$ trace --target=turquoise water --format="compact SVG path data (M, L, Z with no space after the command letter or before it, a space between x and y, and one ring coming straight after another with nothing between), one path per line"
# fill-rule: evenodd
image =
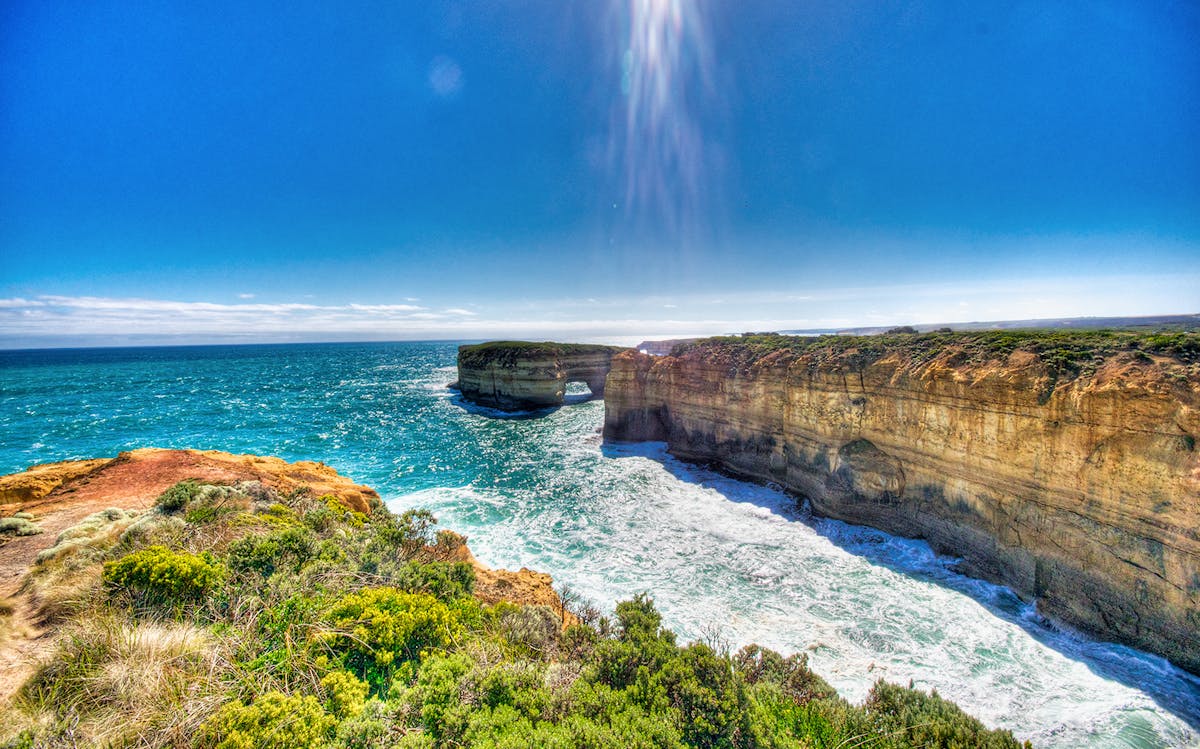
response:
M813 519L778 491L732 480L671 459L661 445L605 446L600 439L603 403L585 402L518 420L467 407L445 386L454 379L455 343L214 347L0 353L0 472L11 472L39 462L109 455L143 446L203 448L320 460L377 489L393 508L428 507L449 526L467 534L478 558L494 566L544 570L605 608L639 591L651 590L668 623L687 640L718 632L731 647L754 641L785 651L807 650L815 667L849 698L859 700L877 678L936 689L982 719L1046 747L1174 747L1200 744L1200 682L1154 657L1051 628L1003 588L957 576L925 544L831 521Z

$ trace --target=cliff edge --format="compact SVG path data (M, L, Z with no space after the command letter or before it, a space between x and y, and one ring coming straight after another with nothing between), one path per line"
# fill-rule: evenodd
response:
M480 405L505 410L525 410L561 405L564 401L568 383L575 381L586 382L594 398L603 397L606 379L613 356L626 349L614 346L545 342L497 341L480 344L460 346L458 357L458 387L465 398Z
M116 457L62 462L34 466L22 472L0 476L0 519L24 519L25 532L0 534L0 710L4 710L15 691L51 652L63 633L59 622L47 622L45 601L40 600L31 581L31 572L50 548L80 534L80 529L104 515L124 518L124 522L154 513L155 499L181 480L228 486L251 482L279 496L302 492L312 497L331 498L343 507L367 517L377 513L387 514L376 491L342 476L324 463L308 461L288 462L278 458L210 451L145 448L122 453ZM490 568L477 561L458 534L448 533L456 541L447 559L469 563L475 572L474 596L484 603L506 602L564 608L549 575L523 568L517 571ZM71 585L86 583L96 576L85 564L70 570ZM577 621L570 612L562 612L563 622ZM247 524L247 532L264 533Z
M677 347L671 356L655 357L631 351L615 356L606 389L605 439L630 441L662 440L681 458L712 463L736 475L777 483L809 501L818 514L929 541L936 551L961 557L964 572L1007 585L1047 615L1096 635L1161 654L1193 673L1200 672L1200 337L1194 333L1148 334L990 331L899 336L799 338L769 335L705 340Z

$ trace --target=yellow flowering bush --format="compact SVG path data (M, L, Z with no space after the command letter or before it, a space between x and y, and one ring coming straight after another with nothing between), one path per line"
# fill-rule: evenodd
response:
M206 552L198 555L185 552L177 552L157 544L104 564L103 579L110 591L127 593L136 601L148 604L178 605L202 600L225 576L225 567Z
M346 666L361 675L379 691L386 690L393 667L402 662L416 659L422 651L443 647L460 638L463 632L463 626L449 607L433 596L420 593L408 593L392 587L366 588L343 597L329 612L329 621L336 629L332 642L334 649L344 652Z
M323 747L328 745L338 720L326 712L314 696L287 696L278 692L268 692L249 705L237 701L226 704L201 727L196 745L202 749L283 749Z

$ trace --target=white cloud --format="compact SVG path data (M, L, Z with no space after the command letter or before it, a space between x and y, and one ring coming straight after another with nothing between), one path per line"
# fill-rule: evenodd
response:
M215 303L158 299L52 295L0 299L0 338L5 346L36 340L42 346L71 335L113 341L123 337L171 337L183 341L256 340L382 340L495 337L636 342L644 338L694 336L755 330L834 329L872 325L953 323L980 320L1186 313L1200 312L1200 275L1183 273L1167 276L1127 276L997 280L849 288L796 288L724 294L716 307L711 294L635 297L524 299L489 303L485 314L466 306L424 307L414 304Z
M256 295L253 293L240 293L237 298L246 300L255 298Z
M387 305L383 304L375 305L349 304L348 308L356 311L367 312L387 313L406 312L416 312L425 308L408 304L395 304Z

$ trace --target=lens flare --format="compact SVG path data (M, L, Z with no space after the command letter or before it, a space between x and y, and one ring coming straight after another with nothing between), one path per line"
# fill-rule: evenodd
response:
M696 0L622 0L620 8L624 30L620 37L621 113L613 129L613 151L618 157L622 175L626 218L632 227L683 239L697 230L705 202L706 145L696 111L712 93L710 56L704 12Z

